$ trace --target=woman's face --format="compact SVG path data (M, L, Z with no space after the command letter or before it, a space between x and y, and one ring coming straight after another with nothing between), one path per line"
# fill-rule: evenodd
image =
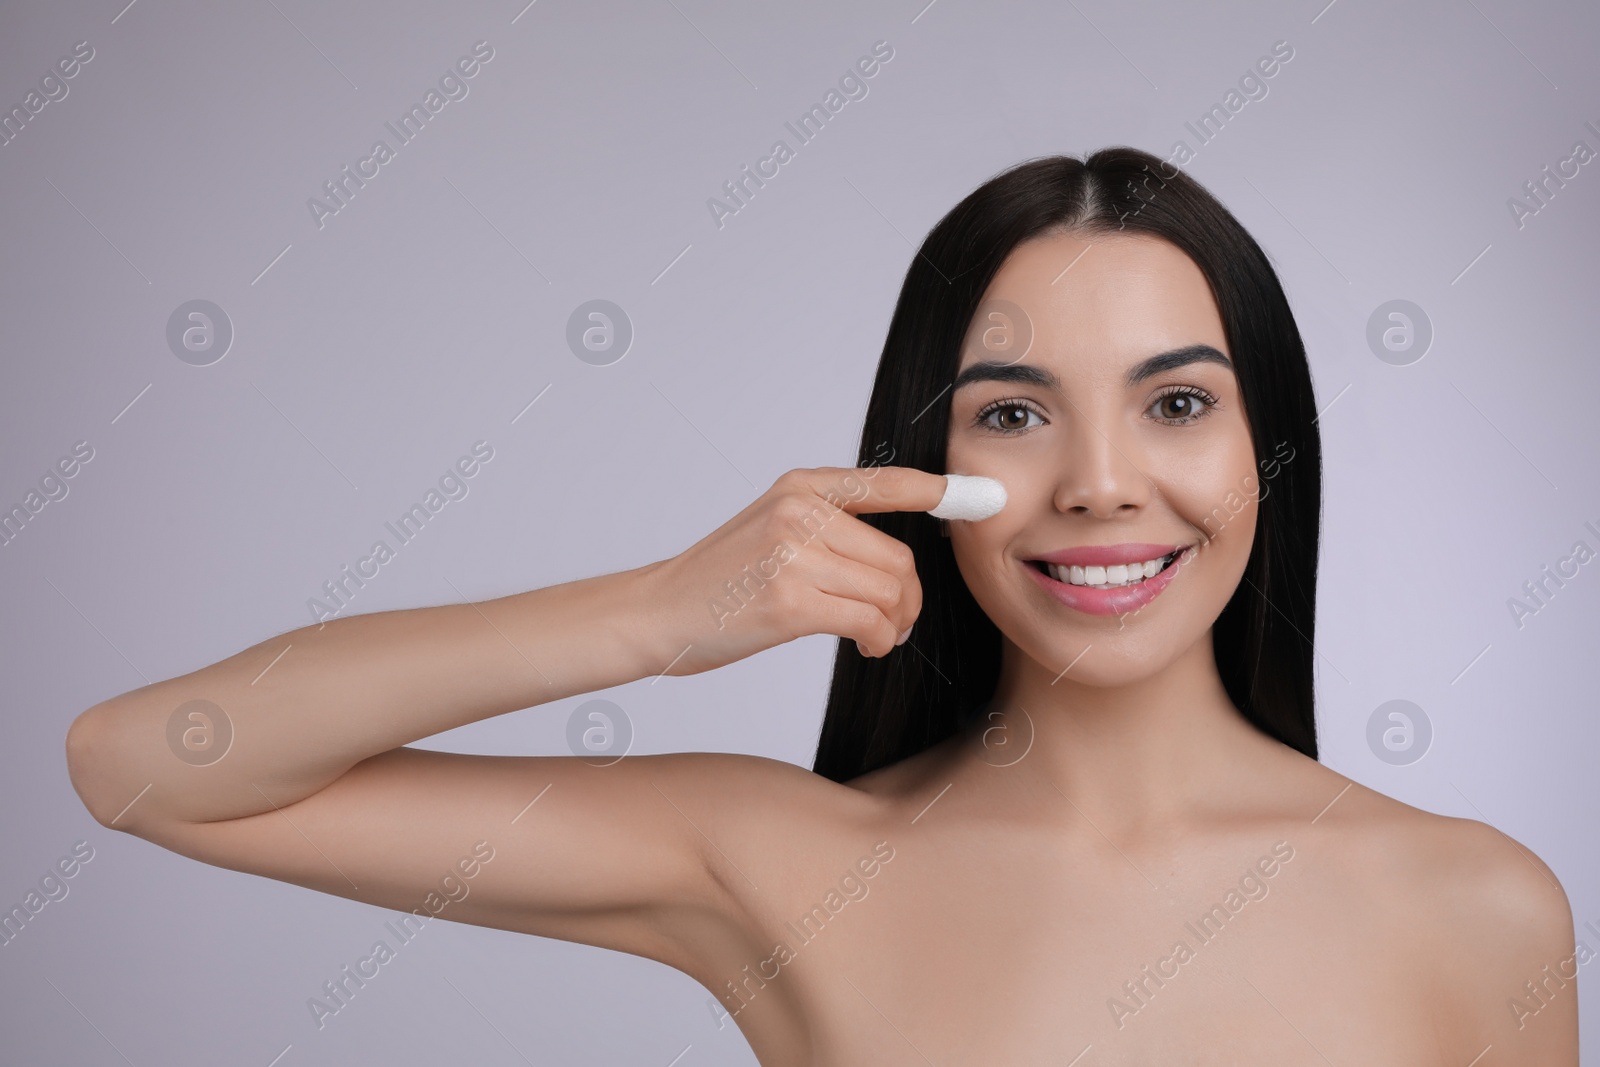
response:
M1118 685L1154 674L1205 636L1241 580L1253 541L1260 487L1252 440L1219 314L1203 273L1179 248L1157 237L1121 234L1087 237L1052 234L1017 246L991 284L967 334L952 404L946 472L997 477L1007 488L1008 504L994 519L948 524L955 558L974 598L1007 638L1054 677L1071 663L1071 678L1086 685ZM1122 560L1167 562L1163 557L1176 549L1177 559L1154 577L1118 590L1092 588L1134 575L1092 569ZM1035 561L1052 555L1068 557L1054 573ZM1111 546L1110 559L1079 550Z

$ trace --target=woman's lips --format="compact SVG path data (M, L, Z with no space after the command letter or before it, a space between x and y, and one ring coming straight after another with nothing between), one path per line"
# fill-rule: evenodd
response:
M1180 567L1192 557L1194 546L1190 545L1181 550L1168 566L1153 576L1136 583L1116 588L1100 589L1060 582L1031 563L1025 562L1021 564L1042 589L1062 604L1088 614L1101 615L1120 615L1134 611L1153 601L1174 579Z

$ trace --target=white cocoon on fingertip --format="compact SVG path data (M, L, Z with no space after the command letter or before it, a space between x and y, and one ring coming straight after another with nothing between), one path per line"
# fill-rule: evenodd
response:
M1008 500L1002 483L990 477L947 474L947 487L939 504L927 513L935 518L974 521L990 518L1002 510Z

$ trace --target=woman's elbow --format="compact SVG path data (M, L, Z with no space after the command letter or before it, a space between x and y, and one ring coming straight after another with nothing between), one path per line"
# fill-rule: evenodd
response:
M74 789L90 814L100 825L115 829L127 829L113 824L119 812L110 808L110 798L107 794L110 777L106 769L104 744L106 705L102 703L89 708L72 721L65 738L65 750L68 775Z

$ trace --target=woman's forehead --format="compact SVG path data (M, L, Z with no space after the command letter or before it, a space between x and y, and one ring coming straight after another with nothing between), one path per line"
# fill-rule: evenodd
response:
M968 325L960 360L962 369L979 362L1048 363L1063 370L1096 368L1119 372L1152 354L1201 343L1227 353L1224 328L1205 275L1181 250L1159 238L1118 234L1088 238L1064 234L1028 241L1014 250L996 276Z
M1159 313L1215 312L1210 287L1202 271L1181 249L1154 235L1115 234L1090 236L1059 234L1036 238L1018 245L1007 257L986 291L985 300L1008 300L1024 308L1031 315L1044 318L1066 311L1078 317L1136 309Z

